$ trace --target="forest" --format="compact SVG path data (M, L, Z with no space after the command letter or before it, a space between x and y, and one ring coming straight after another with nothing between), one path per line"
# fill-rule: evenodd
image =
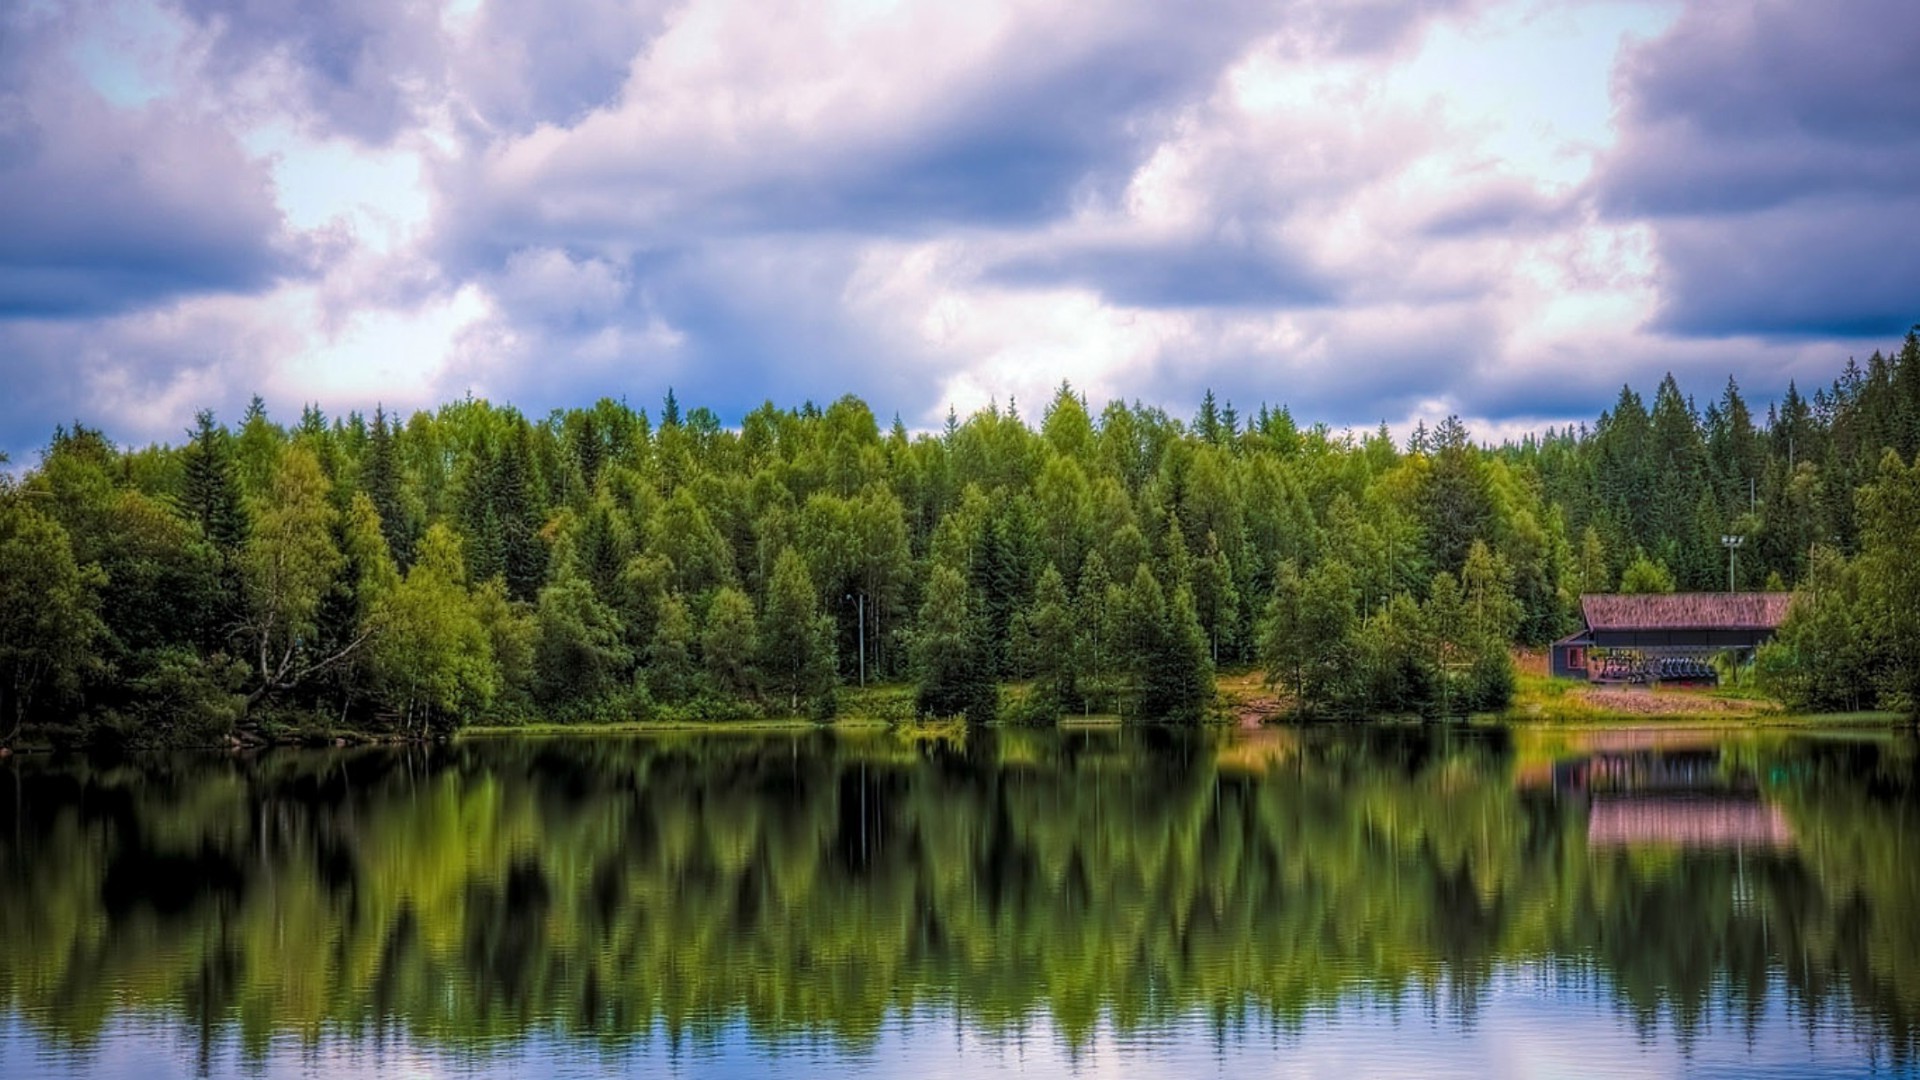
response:
M611 399L538 417L472 397L408 416L304 413L283 425L257 400L232 427L203 411L177 444L127 448L80 422L56 430L35 463L0 473L0 743L183 745L344 732L423 738L467 724L833 716L850 684L905 684L918 714L1041 723L1068 714L1193 722L1209 716L1216 669L1259 669L1302 714L1453 716L1503 708L1514 690L1512 646L1540 646L1572 628L1581 593L1727 588L1726 534L1742 535L1734 588L1795 588L1789 623L1755 663L1764 684L1797 709L1916 709L1920 686L1920 333L1804 396L1795 385L1758 417L1733 379L1702 407L1669 374L1648 397L1628 385L1594 422L1490 446L1453 418L1405 439L1299 423L1284 406L1242 411L1208 393L1191 419L1116 400L1097 410L1065 383L1031 423L1013 400L916 434L855 398L753 410L735 427L668 394L656 411Z

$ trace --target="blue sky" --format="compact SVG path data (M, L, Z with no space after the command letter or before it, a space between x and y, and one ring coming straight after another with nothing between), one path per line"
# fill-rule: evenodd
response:
M732 419L768 397L783 406L853 391L918 428L1008 397L1037 405L1065 378L1095 399L1136 398L1187 416L1206 387L1239 404L1287 403L1300 418L1364 427L1461 413L1484 438L1595 416L1628 380L1645 388L1669 370L1704 400L1732 373L1758 402L1894 342L1920 314L1920 15L1907 1L1646 3L1344 0L1226 0L1204 7L1108 0L778 2L259 0L25 0L0 13L0 443L22 463L57 424L79 418L126 442L176 438L203 405L231 419L255 392L283 419L311 401L328 410L425 407L470 392L539 411L609 395L651 406L667 387Z

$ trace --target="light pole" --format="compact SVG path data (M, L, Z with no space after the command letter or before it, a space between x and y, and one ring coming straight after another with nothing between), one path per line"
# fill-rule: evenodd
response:
M1729 593L1737 591L1735 587L1735 553L1744 543L1745 537L1738 535L1723 535L1722 542L1729 552Z
M859 675L859 685L864 689L865 674L864 621L864 593L863 592L845 597L857 601L857 618L858 622L857 635L859 659L858 665Z

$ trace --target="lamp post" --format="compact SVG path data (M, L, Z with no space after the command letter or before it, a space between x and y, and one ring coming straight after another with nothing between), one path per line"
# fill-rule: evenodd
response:
M865 677L864 616L864 592L854 594L844 598L857 601L857 635L859 659L858 663L859 675L859 685L864 688Z
M1722 542L1729 552L1729 593L1737 591L1735 587L1735 553L1744 543L1745 537L1738 535L1723 535Z

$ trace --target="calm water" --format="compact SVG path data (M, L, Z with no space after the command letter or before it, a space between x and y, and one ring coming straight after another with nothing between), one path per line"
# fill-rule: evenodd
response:
M432 748L186 755L112 763L35 756L0 765L0 1076L913 1076L1037 1075L1920 1076L1920 773L1912 740L1758 734L1470 732L1401 728L1362 731L974 733L963 742L911 741L895 734L486 741Z

